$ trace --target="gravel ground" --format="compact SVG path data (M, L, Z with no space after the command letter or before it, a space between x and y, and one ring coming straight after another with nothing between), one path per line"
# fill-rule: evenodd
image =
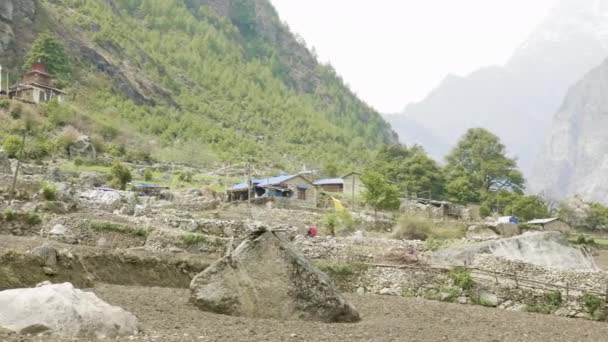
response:
M348 295L363 317L362 322L355 324L327 324L307 322L283 322L271 320L257 320L218 315L202 312L188 304L188 289L153 288L100 285L94 290L100 297L113 304L121 306L138 315L145 335L121 339L125 341L134 340L168 342L209 341L365 341L586 341L607 341L608 323L579 320L536 314L513 312L483 307L443 303L411 298L363 295ZM39 337L24 339L13 336L3 341L59 341L56 339Z

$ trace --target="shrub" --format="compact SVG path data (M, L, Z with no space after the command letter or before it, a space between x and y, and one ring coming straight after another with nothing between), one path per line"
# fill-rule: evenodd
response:
M576 243L579 244L584 244L586 243L586 239L583 235L579 235L577 238Z
M318 268L325 273L327 273L331 278L335 278L342 279L347 278L358 275L366 271L370 267L363 263L346 263L328 262L318 263L317 266Z
M178 173L178 180L181 182L191 183L194 175L192 172L184 171L182 171Z
M46 183L45 182L41 184L41 188L42 196L45 200L49 201L53 201L56 200L57 196L57 189L55 185L54 184Z
M23 113L23 106L19 103L18 103L11 109L10 113L11 117L16 120L20 118L22 118L21 117Z
M13 135L9 135L4 139L3 144L3 148L4 150L10 158L16 158L19 151L20 151L22 143L22 139L18 136Z
M354 232L354 221L351 214L346 210L332 210L325 213L321 220L323 228L326 234L333 236L339 235L343 235Z
M463 290L468 290L472 288L474 284L474 282L470 272L463 268L455 268L449 271L448 277L452 280L454 284Z
M126 153L126 149L124 145L121 145L109 144L107 148L107 151L111 156L116 157L123 157Z
M28 213L25 218L26 223L31 226L37 225L41 223L42 221L42 220L38 214L31 212L33 213Z
M187 245L194 245L202 242L206 242L207 240L206 236L205 236L201 234L194 233L190 233L181 236L182 241Z
M481 205L479 209L479 213L481 218L485 218L491 215L491 211L489 207L485 205Z
M403 216L399 221L398 225L393 233L393 238L397 239L420 240L426 240L429 236L433 227L433 222L430 220L425 218L413 216Z
M82 166L84 162L82 158L75 158L73 162L76 167L78 167Z
M150 169L146 169L144 172L144 180L147 181L152 181L153 179L153 173Z
M594 315L602 306L602 300L597 296L589 293L585 293L581 298L581 300L587 311L592 315Z
M559 291L551 291L551 292L544 294L544 299L546 304L557 308L561 306L563 301L561 292Z
M131 172L130 172L129 168L119 162L115 162L111 167L110 172L112 179L112 186L119 189L124 190L126 187L127 183L131 182L132 178Z
M96 231L101 232L113 232L132 235L134 236L145 237L148 235L148 231L142 228L138 229L132 229L126 226L119 224L111 222L105 222L97 221L90 224L90 228Z
M5 110L9 108L10 106L10 102L7 100L0 100L0 109L4 109Z
M13 211L9 209L7 209L4 213L4 220L8 222L9 222L13 221L17 219L17 214Z

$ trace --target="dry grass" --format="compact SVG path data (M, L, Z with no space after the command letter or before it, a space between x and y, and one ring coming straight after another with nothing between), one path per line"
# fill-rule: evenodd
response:
M438 240L451 240L463 238L465 236L466 228L465 226L459 223L447 223L437 224L430 219L416 216L402 216L399 221L392 234L392 237L396 239L417 240L437 239Z

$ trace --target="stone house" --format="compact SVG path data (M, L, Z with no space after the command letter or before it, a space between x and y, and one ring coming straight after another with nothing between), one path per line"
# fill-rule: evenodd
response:
M9 97L18 100L29 103L36 104L48 102L55 98L58 102L62 102L66 93L55 86L55 76L48 73L44 64L40 63L36 63L32 66L32 70L24 74L20 83L17 85L9 89Z
M343 186L345 181L341 178L333 178L331 179L322 179L315 182L314 183L315 187L316 186L318 191L321 191L335 193L342 193L344 188Z
M361 173L357 172L352 172L342 177L343 181L343 192L347 195L355 197L361 194L365 188L361 180Z
M571 228L569 224L563 221L558 218L547 218L545 219L537 219L527 222L528 226L529 225L537 226L542 228L542 230L549 231L558 231L564 233L570 232Z
M294 204L300 204L313 207L316 206L317 196L317 191L313 183L300 174L294 175L286 175L251 180L251 194L249 194L249 187L247 181L234 186L227 191L228 202L239 201L247 201L251 195L252 199L258 198L271 197L276 201L290 202Z

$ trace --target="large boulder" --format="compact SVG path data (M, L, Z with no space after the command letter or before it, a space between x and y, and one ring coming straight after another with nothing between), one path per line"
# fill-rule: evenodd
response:
M191 283L191 302L203 310L223 314L256 318L268 318L292 320L296 319L326 322L355 322L360 320L359 314L340 293L330 278L319 270L277 233L272 231L265 231L244 241L234 252L217 261L193 279Z
M92 293L76 289L69 283L63 284L46 284L36 288L18 289L0 291L0 329L6 329L20 333L45 333L60 337L77 338L112 338L137 334L139 330L137 317L121 308L107 304Z

